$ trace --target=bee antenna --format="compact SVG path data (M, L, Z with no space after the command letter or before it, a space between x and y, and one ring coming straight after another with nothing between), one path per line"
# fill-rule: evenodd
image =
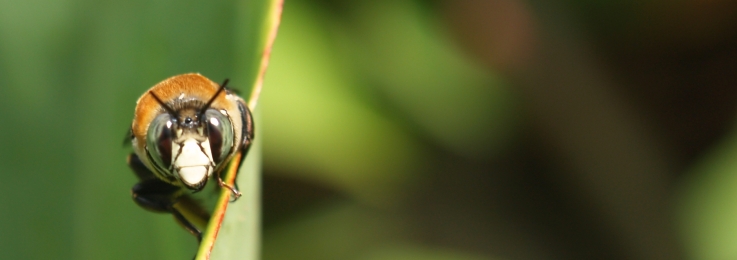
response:
M205 112L215 100L219 95L225 88L229 81L229 79L225 79L223 83L222 83L220 87L211 99L207 102L205 106L204 105L200 111L200 115L204 114Z
M149 92L160 105L170 114L174 116L177 116L177 113L169 106L160 99L153 91L149 91Z

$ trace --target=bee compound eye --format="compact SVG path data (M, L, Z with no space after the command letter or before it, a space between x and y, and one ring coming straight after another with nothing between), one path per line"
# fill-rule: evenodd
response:
M205 114L208 130L208 137L214 162L217 164L221 163L224 158L227 158L233 147L233 140L234 138L232 125L227 115L224 114L214 109L208 109Z
M163 170L168 170L172 162L172 135L173 137L172 129L173 123L170 114L160 114L150 123L147 135L147 145L150 157L153 159L153 163Z

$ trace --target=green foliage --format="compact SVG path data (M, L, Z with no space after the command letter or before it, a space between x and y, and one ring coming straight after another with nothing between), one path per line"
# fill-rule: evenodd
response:
M737 188L737 173L737 136L733 133L727 139L698 163L691 171L691 177L684 181L679 196L679 210L678 214L681 230L686 243L686 248L692 259L730 259L737 258Z
M0 185L4 193L2 204L5 208L0 219L1 243L0 250L7 259L189 259L195 254L196 240L175 223L170 215L145 212L132 202L129 189L137 180L125 163L125 157L131 150L121 145L132 118L135 101L145 90L166 77L187 72L199 72L216 81L230 78L233 87L244 93L250 93L260 62L261 53L250 53L263 46L260 27L262 23L250 20L264 17L251 9L254 1L139 1L105 2L80 0L31 2L10 0L0 2L0 65L2 109L9 112L2 125L2 160L4 181Z
M0 224L0 250L7 259L189 259L195 254L196 240L175 223L170 215L145 212L130 200L130 187L138 181L124 163L131 149L120 146L132 118L135 101L150 86L169 76L196 71L215 81L230 78L232 87L250 94L260 61L264 40L252 37L266 33L259 21L259 1L123 1L115 2L76 0L31 2L12 0L0 2L0 109L5 112L0 129L0 163L3 173ZM426 179L427 146L439 146L460 156L496 152L515 131L514 101L497 76L468 61L415 4L386 1L368 1L350 13L356 17L351 24L334 24L322 11L297 1L286 3L284 27L274 49L272 65L265 82L262 121L257 126L257 142L263 141L265 163L277 174L318 182L349 195L351 202L329 203L265 233L264 256L268 259L478 259L473 255L442 249L432 249L400 239L406 230L401 219L377 215L375 208L405 207L407 194L421 186ZM258 218L250 218L246 224L222 229L212 257L232 258L231 252L253 258L259 253ZM249 155L239 187L252 196L232 204L226 221L242 221L241 216L257 215L259 190L258 162L260 155L257 144Z
M354 2L333 13L300 1L288 1L275 45L259 106L263 109L264 163L274 177L314 183L337 191L349 199L327 199L264 230L263 258L267 260L296 259L480 259L475 256L448 249L426 248L409 239L418 224L392 214L393 210L413 208L411 195L423 189L435 170L429 144L446 149L460 157L499 151L515 130L514 101L497 76L470 62L456 46L445 40L442 31L415 2L373 1Z
M515 124L513 100L496 76L469 62L455 46L443 40L443 36L417 5L387 1L359 2L347 15L354 17L349 23L332 23L329 15L302 2L288 2L266 79L267 88L260 99L264 108L264 151L265 163L288 177L306 179L334 187L364 202L376 205L400 205L404 195L426 177L423 161L427 159L422 142L416 135L428 137L433 143L465 156L481 153L492 153L502 147L512 134Z

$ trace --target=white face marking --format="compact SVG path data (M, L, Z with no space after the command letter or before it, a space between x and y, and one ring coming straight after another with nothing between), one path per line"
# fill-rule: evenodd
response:
M177 143L173 143L172 148L172 153L174 156L172 166L175 175L177 175L184 184L193 185L200 183L211 176L213 168L212 156L210 150L209 140L198 144L196 140L192 139L188 139L183 142L181 146ZM178 154L180 147L182 152Z
M209 166L193 166L189 167L183 167L179 169L178 173L181 180L186 184L192 186L196 184L200 183L207 178L209 170Z

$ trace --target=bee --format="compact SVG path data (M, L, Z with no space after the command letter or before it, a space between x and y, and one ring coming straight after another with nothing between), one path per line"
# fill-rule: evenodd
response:
M188 231L197 237L199 243L202 238L202 222L209 220L209 212L192 196L208 187L230 190L232 201L237 200L241 194L237 187L228 185L222 180L221 175L230 163L242 163L254 138L253 118L244 100L226 88L227 78L222 84L218 84L199 74L191 73L171 77L153 86L138 99L129 136L134 152L128 156L128 164L140 181L132 187L132 198L140 207L154 212L169 213ZM218 184L207 186L208 182Z

